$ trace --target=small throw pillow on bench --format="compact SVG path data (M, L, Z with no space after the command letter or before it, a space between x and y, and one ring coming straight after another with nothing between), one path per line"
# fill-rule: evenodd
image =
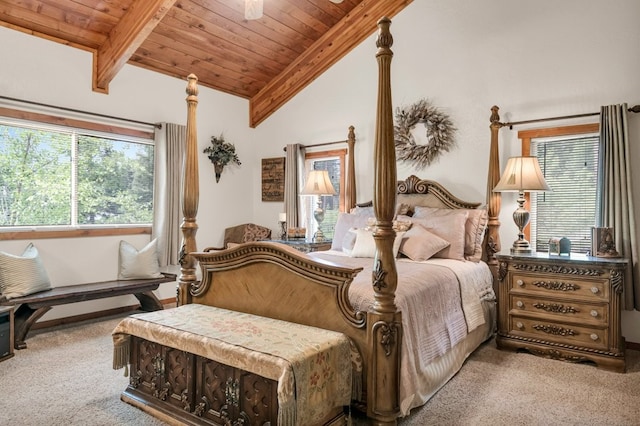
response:
M159 278L163 276L160 270L157 249L157 240L155 239L138 251L133 245L125 241L120 241L119 250L119 268L118 279L122 280L137 279Z
M0 252L0 298L5 297L8 299L29 295L38 292L50 289L51 285L49 277L36 247L31 242L21 255L14 255L3 252Z

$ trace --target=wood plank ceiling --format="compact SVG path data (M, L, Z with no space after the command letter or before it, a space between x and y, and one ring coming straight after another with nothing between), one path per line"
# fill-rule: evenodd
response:
M326 0L264 0L264 16L256 20L245 20L244 15L244 0L0 0L0 25L92 52L94 56L93 73L93 90L107 94L109 83L126 63L183 79L193 72L201 85L250 100L250 126L255 127L307 85L376 30L376 21L383 16L393 17L413 0L343 0L340 4Z

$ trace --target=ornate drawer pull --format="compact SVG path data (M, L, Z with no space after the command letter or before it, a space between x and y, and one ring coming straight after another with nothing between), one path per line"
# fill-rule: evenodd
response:
M522 286L524 285L524 281L520 279L519 278L516 282L516 283L518 286Z
M523 323L519 322L517 322L516 325L517 328L520 329L524 328L524 327Z
M591 287L591 291L593 294L597 294L599 291L600 290L596 287Z
M598 317L598 312L595 310L591 310L590 315L591 313L591 316L595 318L596 317Z
M524 304L522 301L517 301L516 304L518 308L523 308Z
M593 341L597 341L599 338L599 336L598 335L594 333L595 334L591 334L590 337Z

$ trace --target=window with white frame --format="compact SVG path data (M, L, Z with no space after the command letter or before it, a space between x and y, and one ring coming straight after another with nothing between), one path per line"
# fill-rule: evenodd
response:
M0 228L21 228L55 227L59 228L134 225L150 225L152 221L153 198L154 148L152 140L17 120L0 119Z
M301 197L301 204L306 228L308 236L314 236L319 226L327 240L332 240L334 233L334 228L337 221L338 213L344 210L344 186L345 178L343 172L345 169L345 160L346 150L333 150L320 152L306 153L305 158L305 176L307 176L311 170L327 170L332 184L337 194L330 196L305 196ZM319 225L314 217L314 211L319 206L324 210L324 217Z
M577 253L589 253L591 246L591 229L595 224L598 201L598 161L599 147L598 124L561 127L549 129L537 129L518 132L523 144L523 155L536 155L546 181L551 188L550 192L530 193L529 207L530 215L529 234L525 236L531 243L535 251L547 253L549 239L553 237L567 237L571 242L571 251Z

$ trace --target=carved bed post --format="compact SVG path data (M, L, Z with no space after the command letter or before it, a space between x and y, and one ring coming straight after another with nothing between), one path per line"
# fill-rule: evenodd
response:
M197 150L196 110L198 101L197 77L192 73L188 77L188 82L186 91L187 97L186 153L183 168L183 190L182 201L183 221L181 225L183 240L179 260L181 268L178 284L177 306L189 303L189 291L191 284L197 280L195 260L190 254L197 250L195 237L198 227L196 220L199 198L199 180Z
M354 127L353 125L349 127L347 145L348 143L348 155L347 178L345 193L345 211L348 212L356 206L356 201L357 197L356 188L355 163L355 153L354 149L355 145L355 136Z
M503 127L498 112L500 107L494 106L491 109L492 113L490 119L491 138L487 190L488 225L486 239L486 244L487 262L493 274L494 280L494 290L497 290L497 270L498 264L495 256L501 249L501 245L499 233L500 222L499 218L501 206L501 193L492 191L500 180L499 149L499 130Z
M395 304L395 293L397 286L397 272L393 250L395 232L392 228L392 221L394 216L397 185L397 178L390 79L390 69L393 53L390 48L393 41L389 28L391 23L390 18L384 17L378 20L377 57L379 77L375 144L374 155L374 189L373 204L376 217L376 225L374 233L376 248L372 277L375 301L372 310L368 312L367 321L368 325L367 338L372 351L372 361L368 368L367 383L367 415L378 425L396 424L396 420L399 415L399 385L400 343L402 336L401 315Z

